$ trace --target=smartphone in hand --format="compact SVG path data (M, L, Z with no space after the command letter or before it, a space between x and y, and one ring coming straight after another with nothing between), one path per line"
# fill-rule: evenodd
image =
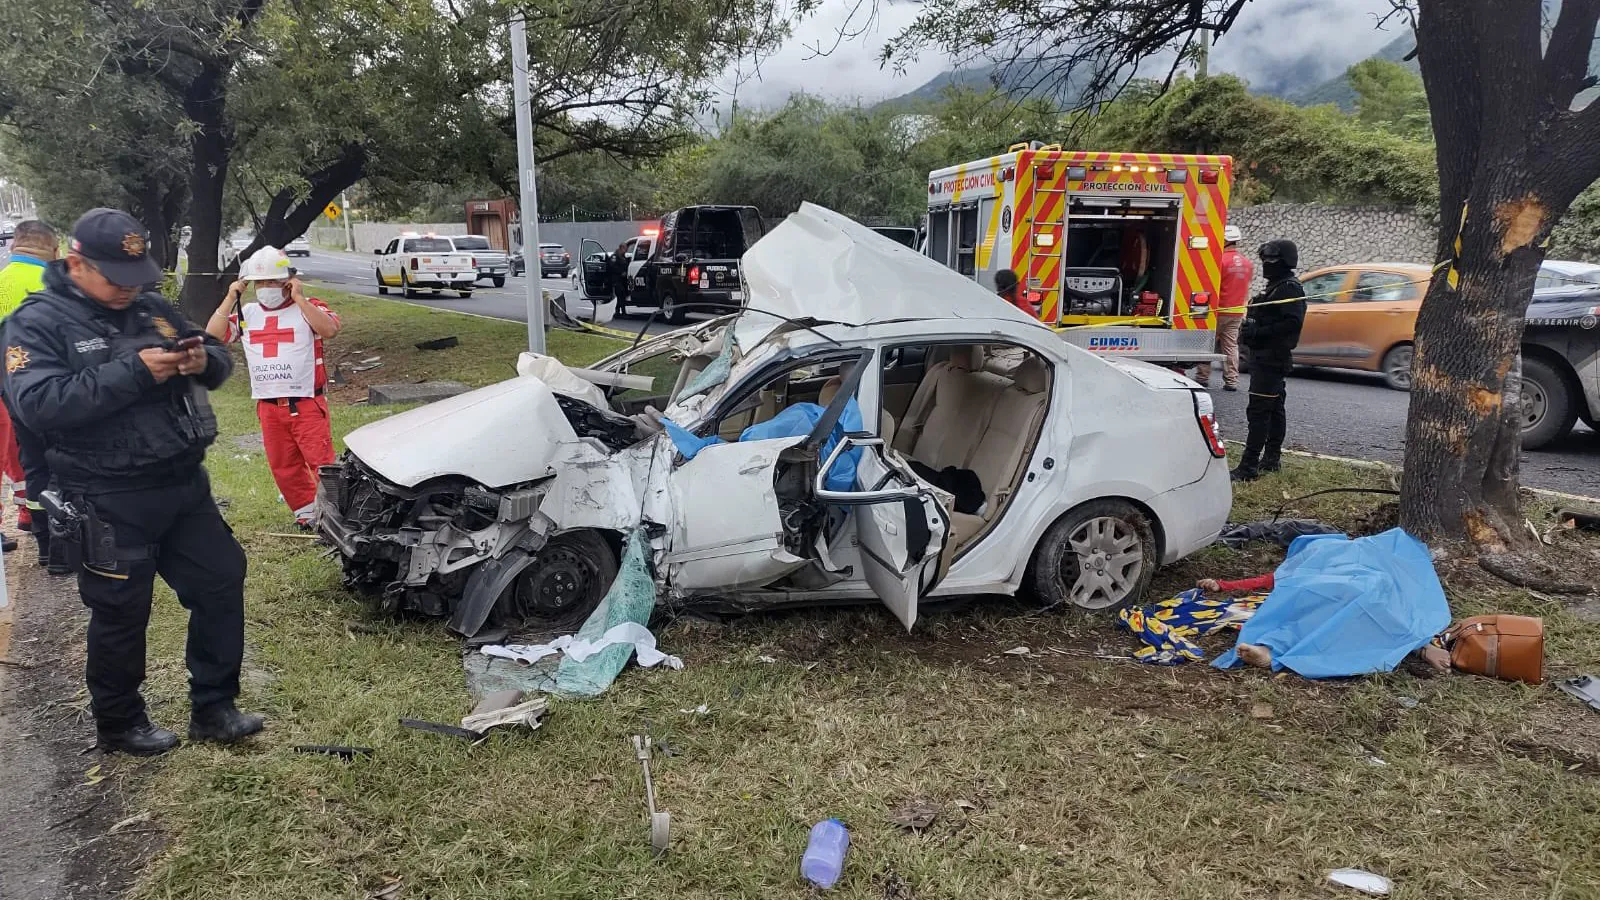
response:
M189 350L197 348L203 345L204 341L203 337L199 335L193 335L174 341L169 341L165 348L170 352L185 352Z

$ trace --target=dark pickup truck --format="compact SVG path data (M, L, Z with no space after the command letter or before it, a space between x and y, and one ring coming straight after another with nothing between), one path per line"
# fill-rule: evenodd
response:
M1546 288L1536 291L1527 309L1522 347L1524 417L1522 437L1524 449L1536 449L1565 437L1580 419L1596 431L1600 412L1600 286Z
M689 310L710 312L712 305L736 309L746 301L739 267L742 256L765 232L764 223L756 207L701 205L672 210L661 218L651 257L635 274L626 299L626 306L659 306L665 319L674 323L683 323ZM618 305L618 315L624 311L624 305Z

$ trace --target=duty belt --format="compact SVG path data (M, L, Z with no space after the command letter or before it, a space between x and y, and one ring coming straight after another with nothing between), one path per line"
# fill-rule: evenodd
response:
M304 397L288 397L286 398L276 398L264 399L259 401L290 409L290 416L299 416L298 404L302 401L313 399ZM325 388L319 386L314 393L314 397L322 397L325 393Z

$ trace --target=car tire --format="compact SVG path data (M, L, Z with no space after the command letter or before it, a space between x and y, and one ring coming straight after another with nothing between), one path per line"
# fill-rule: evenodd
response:
M554 535L536 552L534 562L517 578L496 603L495 616L497 623L518 630L529 628L565 632L576 631L599 605L617 576L620 564L615 549L600 533L591 529L581 529Z
M1573 429L1578 418L1574 394L1569 383L1562 373L1545 361L1536 357L1525 357L1523 363L1523 384L1522 388L1523 412L1522 447L1526 450L1537 450L1563 438Z
M1412 344L1404 343L1391 348L1384 356L1380 365L1380 371L1387 386L1393 390L1409 392L1411 388L1411 370L1414 353Z
M463 299L470 299L474 293L472 289L457 290L458 295Z
M377 282L377 292L381 295L386 295L389 293L389 289L382 279L381 272L375 269L375 278Z
M506 280L506 276L494 276L491 280L493 286L497 288L504 287Z
M411 286L411 284L404 268L402 268L400 278L402 295L406 298L411 299L420 297L420 291Z
M671 324L678 325L684 324L687 320L687 311L680 302L676 292L670 287L661 292L658 305L661 311L661 317Z
M1159 559L1153 526L1144 512L1123 500L1104 499L1091 501L1068 512L1048 529L1035 551L1028 574L1029 586L1045 606L1070 605L1093 611L1114 610L1138 601L1150 586Z

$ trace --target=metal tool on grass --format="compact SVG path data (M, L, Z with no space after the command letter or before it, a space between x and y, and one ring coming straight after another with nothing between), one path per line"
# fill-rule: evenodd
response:
M646 736L635 735L631 738L635 753L642 766L650 826L651 845L659 853L664 853L668 847L670 824L670 813L664 810L656 811L656 800L650 766L650 761L652 750L652 739Z

